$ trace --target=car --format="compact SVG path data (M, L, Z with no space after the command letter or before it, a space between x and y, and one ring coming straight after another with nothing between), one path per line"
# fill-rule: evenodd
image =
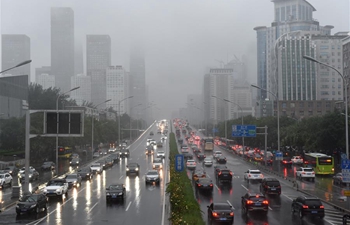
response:
M196 190L205 191L207 191L212 192L213 190L213 184L211 179L207 178L198 178L195 182L195 186Z
M296 178L301 180L306 179L310 179L308 180L314 181L315 179L315 173L312 168L306 167L299 167L298 169L297 167L296 174Z
M77 173L73 173L71 174L67 174L65 177L65 179L68 184L68 188L74 187L81 186L81 182L82 180L81 176Z
M303 158L300 156L293 156L291 160L293 164L303 164Z
M100 153L98 152L94 152L93 157L94 158L99 158L100 157Z
M163 143L160 141L157 142L157 147L162 148L163 147Z
M103 171L103 164L102 164L98 162L94 162L96 163L92 163L90 166L90 169L93 174L98 174L96 173L101 174Z
M281 159L281 164L286 167L291 167L293 163L292 162L291 158L289 157L283 157L282 161Z
M227 161L225 156L222 155L216 158L216 162L220 164L226 164Z
M162 169L163 165L163 163L162 158L154 158L153 161L153 166L152 164L153 169Z
M107 203L113 200L117 200L119 199L124 200L126 197L126 188L124 184L110 184L106 189L106 201Z
M113 161L113 163L118 163L120 160L120 154L118 153L112 153L111 155L110 153L109 159L110 157Z
M159 128L157 131L157 134L161 134L162 132Z
M18 173L19 169L15 166L7 166L4 170L5 173L8 173L12 176L16 175Z
M183 139L178 139L178 143L181 144L183 143Z
M203 161L203 165L205 166L209 166L209 167L213 165L213 159L210 157L206 157Z
M184 152L186 153L182 153L183 156L185 160L193 159L193 154L188 152Z
M258 211L263 212L266 216L268 213L269 207L269 203L265 196L259 193L255 193L249 192L242 196L241 199L241 209L243 214L247 215L249 211L250 212L254 212Z
M70 162L70 166L79 166L80 163L80 159L78 158L73 158Z
M254 170L250 169L244 173L244 180L245 180L249 183L251 181L257 181L261 182L263 178L263 175L260 170Z
M51 161L47 161L43 163L41 167L41 170L45 171L46 170L54 170L55 168L55 163Z
M3 188L5 187L3 186L9 185L7 186L12 186L12 179L13 179L11 175L8 173L0 173L0 187Z
M191 170L196 168L196 162L192 159L188 159L186 163L186 164L187 169L190 169Z
M156 170L150 170L146 173L145 178L145 182L146 184L150 183L154 183L159 184L160 182L160 175L158 171Z
M223 154L222 153L221 151L215 151L213 154L214 159L215 159Z
M188 153L189 151L189 150L188 146L182 146L181 149L181 153L186 153L184 152Z
M300 218L302 218L305 216L315 217L324 218L325 214L324 206L323 205L320 199L316 197L306 196L300 196L298 197L292 201L291 209L292 213L298 212Z
M214 165L214 171L216 177L218 173L223 169L228 169L226 165L216 165L215 167Z
M73 153L72 155L71 153L70 159L79 158L79 154L75 153Z
M98 163L102 166L102 170L108 169L106 168L109 166L106 166L106 161L103 159L96 162Z
M200 178L206 178L207 176L206 177L206 172L202 169L195 169L192 173L192 180L195 181L196 181Z
M138 177L140 172L140 167L138 163L131 162L133 163L129 163L126 167L126 175L129 176L131 174L136 174Z
M232 205L231 205L227 202L220 203L214 202L216 203L211 203L208 207L207 205L208 210L207 212L208 218L208 223L211 224L218 222L228 223L229 224L233 224L234 222L234 214Z
M130 155L129 149L123 148L125 149L122 149L120 153L120 157L124 158L125 157L129 157Z
M263 161L265 159L259 154L255 154L254 157L254 161L259 162Z
M108 152L111 153L113 153L117 151L118 150L114 147L110 148L109 148Z
M150 135L153 136L154 134L153 130L152 132L151 130Z
M80 174L80 176L82 179L83 180L92 180L93 176L93 174L90 168L86 167L81 169L80 168L77 172L79 176Z
M68 181L67 183L66 179L58 178L54 178L49 181L44 189L43 193L47 196L45 197L58 197L62 199L64 195L68 195Z
M153 155L154 152L153 147L152 145L148 145L147 147L146 145L146 149L145 154L148 155Z
M202 152L201 149L196 146L194 147L192 147L193 152L196 154L200 152Z
M153 139L151 139L152 140L148 143L151 144L149 145L156 146L157 142Z
M216 174L216 178L219 183L225 182L227 183L231 183L232 181L233 176L233 172L231 170L227 169L220 169L220 171Z
M25 172L25 167L22 167L18 172L18 173L22 173ZM33 171L36 169L34 167L30 166L29 167L29 171Z
M29 182L35 181L39 179L39 173L35 170L30 170L29 173ZM25 172L20 172L22 173L18 173L18 177L20 182L21 183L25 181Z
M157 150L157 152L156 156L159 158L165 158L165 151L161 150Z
M17 203L16 207L16 211L17 215L19 215L23 213L40 213L42 210L47 211L47 205L48 201L46 196L45 195L40 193L41 194L27 194L20 197Z
M100 155L103 156L108 154L108 151L106 149L102 149L101 151L100 149Z
M336 185L342 186L346 183L343 182L343 178L342 173L338 173L334 175L333 178L333 184Z
M206 155L205 154L200 152L200 153L197 154L198 161L199 159L200 161L205 159L206 157Z
M263 178L263 179L260 185L260 192L266 195L267 194L272 194L281 195L281 185L279 181L275 178Z

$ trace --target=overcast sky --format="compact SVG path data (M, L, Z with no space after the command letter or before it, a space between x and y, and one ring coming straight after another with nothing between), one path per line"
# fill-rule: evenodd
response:
M226 61L236 56L240 58L244 54L248 60L248 78L250 82L256 83L256 32L252 29L257 26L270 26L274 18L273 12L274 4L269 0L139 0L0 0L1 17L1 34L25 34L30 37L31 41L32 76L30 81L34 81L34 74L35 68L50 65L50 7L70 7L74 10L75 24L75 40L83 45L85 55L85 44L86 34L110 34L112 42L112 65L123 65L129 72L129 51L131 40L137 39L141 40L145 50L146 70L146 82L149 87L149 100L155 102L166 116L172 111L185 106L187 94L199 94L202 90L203 78L206 67L220 67L218 60ZM313 17L323 25L334 25L333 33L340 31L349 31L349 0L308 0L317 9Z

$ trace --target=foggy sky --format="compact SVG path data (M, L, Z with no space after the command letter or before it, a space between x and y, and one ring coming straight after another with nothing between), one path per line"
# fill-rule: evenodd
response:
M220 67L218 60L226 61L231 59L236 55L239 59L243 55L247 56L248 78L250 82L256 83L256 32L252 29L257 26L270 26L274 19L274 4L269 0L125 0L0 0L1 15L0 32L4 34L25 34L31 38L31 81L35 80L35 68L43 66L50 66L51 49L50 40L50 7L70 7L74 10L75 26L75 40L83 45L85 57L85 43L87 34L107 34L111 36L112 50L112 65L121 65L129 71L129 50L132 43L139 42L144 46L146 65L146 83L149 89L149 101L156 103L157 107L162 109L158 114L168 117L172 111L185 106L187 94L200 94L202 90L203 78L206 67ZM317 10L314 14L314 19L318 20L322 26L327 25L335 25L332 34L339 31L349 31L349 0L308 0ZM84 70L86 70L86 63L84 58Z

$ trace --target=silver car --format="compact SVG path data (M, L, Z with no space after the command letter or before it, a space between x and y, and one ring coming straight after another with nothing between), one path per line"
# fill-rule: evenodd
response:
M212 166L213 164L213 159L210 157L206 157L208 158L204 158L203 165L206 166Z

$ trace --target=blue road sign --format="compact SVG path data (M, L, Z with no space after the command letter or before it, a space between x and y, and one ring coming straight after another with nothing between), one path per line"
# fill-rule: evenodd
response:
M344 153L341 154L341 159L347 159L347 155Z
M215 133L219 132L218 128L214 128L213 127L212 132Z
M276 152L275 155L276 160L283 160L283 153L281 152Z
M256 125L232 125L232 137L256 137Z
M180 172L184 170L184 158L182 154L177 154L175 157L175 170L178 172Z
M343 179L342 178L343 183L350 183L350 160L346 159L342 159L341 162L342 171L342 175Z

